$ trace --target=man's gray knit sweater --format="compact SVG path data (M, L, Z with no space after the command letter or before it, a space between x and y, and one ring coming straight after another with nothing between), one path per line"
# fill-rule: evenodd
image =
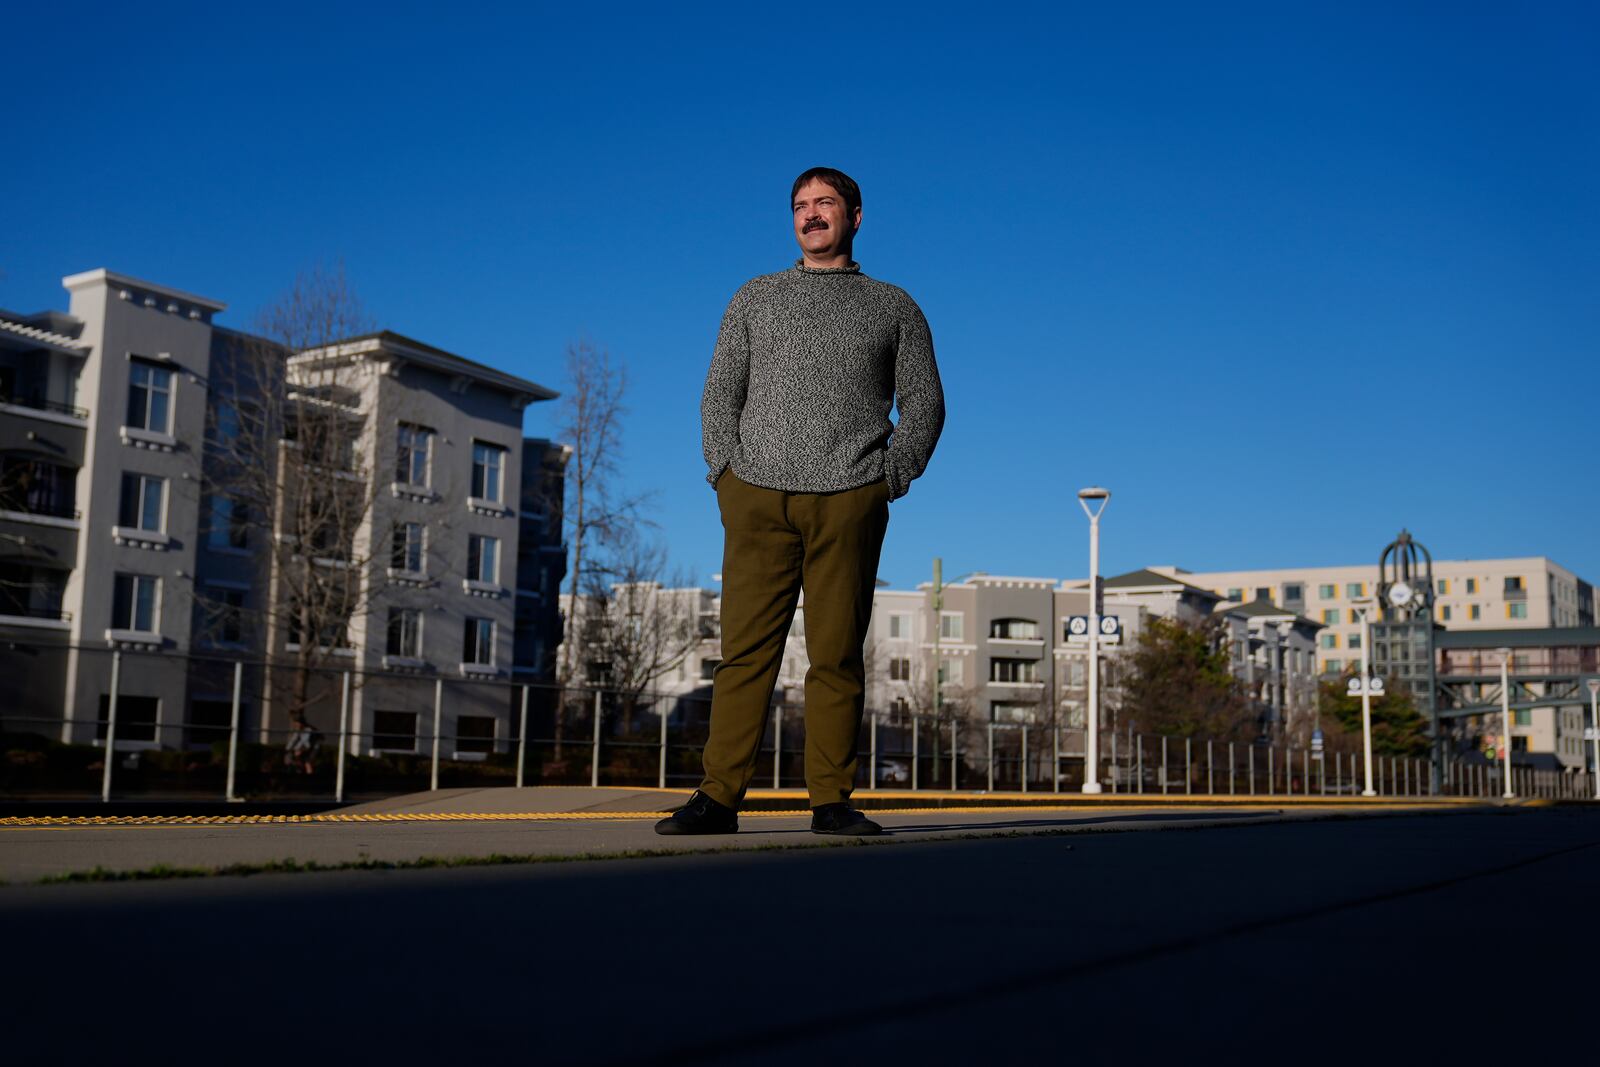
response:
M792 269L751 279L735 294L723 319L702 398L703 447L712 486L728 465L743 482L778 490L813 493L838 491L886 480L892 499L905 495L911 481L923 473L943 427L944 400L928 325L919 307L902 289L859 273L859 266L817 270L798 263ZM898 397L898 423L888 417Z

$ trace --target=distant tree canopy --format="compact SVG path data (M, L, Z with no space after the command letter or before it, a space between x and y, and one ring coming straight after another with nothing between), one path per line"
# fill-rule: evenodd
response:
M1386 684L1385 692L1371 700L1373 750L1374 756L1422 757L1428 755L1427 720L1417 711L1409 691L1400 684ZM1318 710L1322 728L1335 748L1358 750L1362 740L1362 703L1360 695L1348 692L1348 679L1354 672L1348 671L1338 679L1320 683Z
M1181 737L1247 740L1254 736L1256 723L1241 683L1230 673L1228 655L1221 645L1216 622L1193 625L1160 617L1152 618L1141 632L1122 685L1122 714L1136 723L1139 730Z

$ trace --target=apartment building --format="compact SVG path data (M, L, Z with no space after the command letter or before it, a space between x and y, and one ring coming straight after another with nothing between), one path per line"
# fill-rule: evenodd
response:
M555 599L518 609L519 590L549 588L548 486L526 520L521 511L524 455L536 455L543 481L558 480L565 455L554 445L522 439L523 410L557 395L544 387L386 330L259 361L271 344L214 323L225 304L105 269L66 277L70 310L26 316L0 312L0 563L5 577L0 632L14 667L41 649L57 648L30 706L59 708L63 740L85 741L101 733L109 693L108 650L157 654L124 656L118 687L119 743L174 744L173 726L213 727L231 697L225 679L184 657L227 656L252 663L250 729L283 728L285 682L261 661L358 672L373 679L353 695L351 728L396 749L432 709L431 680L507 680L513 676L521 624L536 659L550 638ZM508 699L463 687L444 724L451 737L471 736L471 752L493 751L510 737ZM253 498L238 474L240 441L264 432L272 489ZM328 539L293 526L290 515L329 500L346 502L351 517ZM307 634L299 599L337 584L351 609ZM520 551L531 542L543 561L523 570ZM306 422L294 414L312 409L330 417Z
M1086 583L1052 578L996 576L978 573L943 586L940 612L935 620L930 583L913 590L877 589L865 647L867 708L894 719L933 713L936 676L943 708L970 720L1083 727L1087 702L1087 647L1068 635L1070 620L1089 613ZM1122 660L1152 618L1165 617L1195 623L1218 614L1232 670L1246 684L1265 732L1277 735L1309 716L1316 701L1315 623L1266 604L1227 606L1210 591L1153 571L1137 571L1103 581L1103 613L1120 621L1118 638L1102 646L1103 726L1116 727ZM721 654L713 620L693 652L654 682L653 689L668 695L704 694ZM787 634L774 691L774 702L801 703L807 667L803 603ZM708 589L667 590L675 597L692 597L701 617L715 620L721 599Z
M1480 560L1434 560L1434 620L1449 630L1474 630L1513 628L1583 627L1596 625L1597 608L1595 586L1544 556ZM1150 568L1207 589L1232 605L1262 600L1322 624L1318 641L1319 668L1323 674L1337 674L1361 658L1361 625L1357 602L1375 596L1380 571L1377 564L1259 570L1193 572L1169 565Z

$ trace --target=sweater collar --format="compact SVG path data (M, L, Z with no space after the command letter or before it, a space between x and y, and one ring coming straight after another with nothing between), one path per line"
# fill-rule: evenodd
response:
M836 275L859 274L861 269L859 263L853 261L844 267L824 268L814 268L806 266L803 258L796 261L795 269L802 273L816 275Z

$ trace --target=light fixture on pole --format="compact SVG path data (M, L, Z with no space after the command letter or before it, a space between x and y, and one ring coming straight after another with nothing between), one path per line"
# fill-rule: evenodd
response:
M1510 648L1501 648L1501 683L1503 762L1503 798L1509 799L1514 797L1511 779L1511 717L1509 693L1509 667L1511 652Z
M1591 726L1589 731L1594 759L1595 798L1600 801L1600 678L1590 678L1585 682L1591 696Z
M1099 695L1098 640L1100 625L1100 594L1098 568L1099 544L1099 519L1107 504L1110 494L1105 488L1095 486L1082 489L1077 494L1079 502L1090 522L1090 594L1088 640L1088 694L1086 714L1086 738L1085 769L1082 793L1097 794L1102 792L1098 763Z
M1370 653L1371 639L1370 612L1375 603L1371 598L1352 601L1360 615L1362 628L1360 677L1351 681L1358 685L1362 700L1364 789L1362 796L1376 796L1373 779L1372 732L1371 725L1371 698L1374 692L1382 692L1382 680L1373 678L1370 673Z

